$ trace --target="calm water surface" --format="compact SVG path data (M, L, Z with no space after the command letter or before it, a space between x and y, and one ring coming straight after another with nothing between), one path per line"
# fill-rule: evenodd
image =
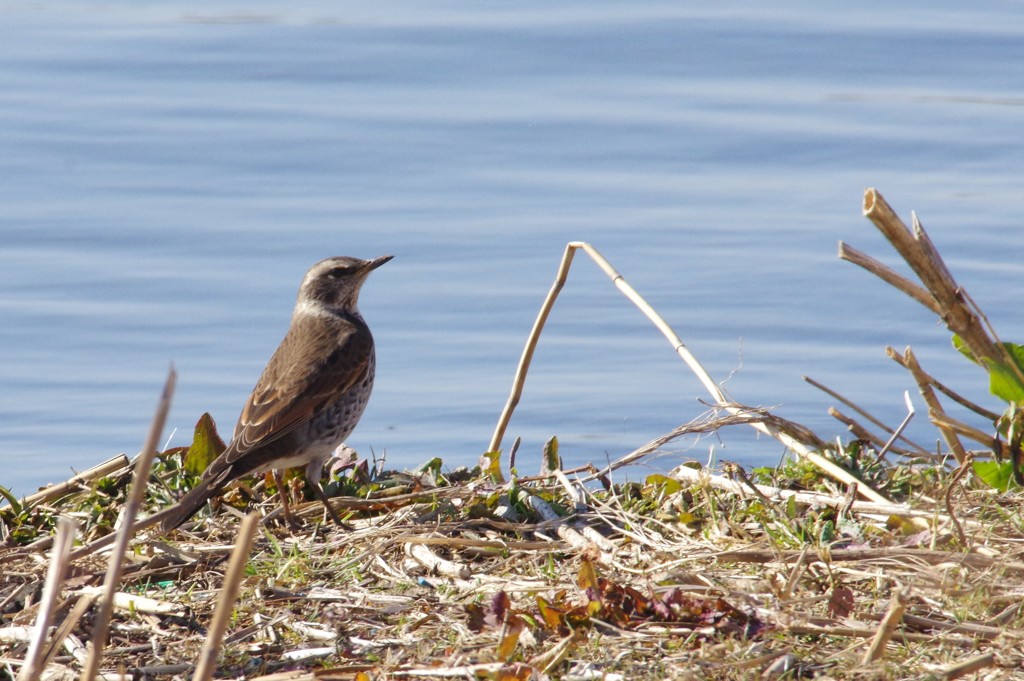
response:
M519 352L568 240L591 240L663 316L738 401L769 406L831 438L844 431L824 413L833 401L801 382L809 373L896 424L909 381L883 356L884 345L914 346L930 372L984 402L982 376L949 350L948 335L928 313L834 255L839 239L899 264L859 211L863 188L876 185L903 215L916 208L950 265L1006 339L1024 340L1018 309L1024 202L1024 11L1018 3L866 3L824 11L808 1L766 11L754 3L595 3L375 3L372 7L314 3L15 3L0 10L0 455L6 466L0 483L22 494L141 444L169 362L180 371L169 444L187 444L196 418L209 410L227 435L264 363L285 331L298 283L309 264L329 255L396 256L365 288L361 306L378 339L378 380L374 398L350 444L402 468L441 455L449 465L472 464L486 445L506 397ZM570 463L613 459L702 412L705 393L661 337L585 258L579 257L552 318L507 440L523 436L520 470L533 471L542 441L557 434ZM674 457L718 455L750 464L778 461L781 447L738 432L676 447ZM914 434L930 442L935 435L920 422Z

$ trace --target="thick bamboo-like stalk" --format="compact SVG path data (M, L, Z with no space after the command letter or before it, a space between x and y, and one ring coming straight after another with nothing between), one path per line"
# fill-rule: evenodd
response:
M241 523L236 541L220 593L218 604L193 676L193 681L208 681L212 678L223 639L224 633L230 620L248 559L255 534L259 524L260 516L256 511L245 516Z
M907 227L876 189L870 188L865 191L863 212L892 244L918 277L938 306L937 312L949 330L958 335L979 363L988 360L1016 369L1016 364L1007 354L1004 348L988 334L989 327L980 313L953 278L930 238L915 215L913 219L913 230ZM897 287L918 300L918 294L901 287ZM926 304L928 308L934 310L934 306ZM1024 384L1024 375L1019 378Z
M605 272L620 291L641 310L670 343L675 351L697 377L711 395L715 405L731 414L743 413L744 408L735 403L713 379L667 323L630 285L593 246L585 242L569 242L566 248L554 282L543 304L529 336L516 372L511 393L500 417L488 449L495 452L499 449L512 414L520 399L528 370L539 338L556 298L564 285L576 250L583 250ZM751 422L752 427L774 438L818 467L827 474L845 484L857 482L860 493L876 502L889 503L885 497L856 479L841 467L823 457L799 440L767 423L768 422Z
M96 676L108 636L114 598L121 575L123 555L134 532L134 519L142 503L151 468L170 407L176 381L176 371L171 367L148 434L137 463L128 500L123 511L122 522L115 541L115 549L110 557L104 583L105 592L98 605L88 656L80 677L82 681L92 681Z

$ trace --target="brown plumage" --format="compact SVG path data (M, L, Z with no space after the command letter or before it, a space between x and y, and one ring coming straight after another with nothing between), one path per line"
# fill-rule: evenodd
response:
M369 399L374 380L375 360L373 336L357 309L358 292L368 273L391 259L391 255L367 261L346 257L330 258L314 265L303 278L289 330L268 363L244 407L228 448L208 466L196 487L171 508L158 514L163 532L179 526L200 509L207 500L237 478L261 472L305 465L307 478L337 523L341 521L327 502L319 483L323 464L355 427ZM287 506L282 488L282 502Z

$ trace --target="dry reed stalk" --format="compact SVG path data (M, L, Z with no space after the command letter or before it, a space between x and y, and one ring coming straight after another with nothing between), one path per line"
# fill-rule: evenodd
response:
M828 552L828 561L832 563L851 562L883 562L890 565L906 565L910 566L931 565L958 565L980 570L987 570L997 568L1007 573L1024 574L1024 562L1008 560L979 553L968 554L950 551L896 547L860 549L833 549ZM715 555L722 562L745 562L761 564L770 563L786 564L799 560L801 552L793 550L782 550L737 549L720 552Z
M937 315L942 315L942 308L928 290L914 283L891 269L876 259L841 241L838 248L838 257L859 266L873 274L895 288L903 292Z
M36 621L32 633L28 650L22 667L17 677L18 681L35 681L39 679L44 669L44 660L46 651L45 644L53 617L56 611L60 590L68 564L68 557L77 529L76 522L63 516L58 519L55 540L38 610Z
M834 407L829 407L827 412L830 416L846 426L849 431L856 439L861 440L873 446L876 450L880 450L884 444L885 440L868 430L854 419L848 416Z
M960 466L948 484L944 497L946 508L951 523L956 531L960 545L969 550L972 546L972 542L969 541L961 523L956 516L952 496L954 490L959 487L960 481L968 471L972 470L971 464L973 461L973 456L968 454L964 464Z
M172 366L169 372L149 432L137 462L130 493L122 514L122 525L116 535L115 546L109 560L104 583L105 592L99 602L88 657L80 678L84 681L92 681L97 673L107 639L115 594L121 576L123 555L135 530L133 526L138 510L142 505L152 463L168 414L176 380L176 373Z
M581 249L603 270L613 283L658 329L711 395L716 406L732 414L742 413L743 408L738 406L713 379L663 318L646 302L593 246L585 242L569 242L566 247L555 280L544 301L529 335L514 378L512 390L500 417L488 448L490 452L498 451L513 412L520 400L526 377L540 335L556 299L564 285L576 250ZM857 481L854 476L816 452L799 439L767 422L751 422L755 429L776 439L830 476L846 485ZM860 484L859 491L863 496L880 503L887 503L888 499L867 485Z
M876 189L870 188L864 192L863 213L890 242L915 273L926 289L932 302L923 299L919 287L877 262L877 267L867 269L935 312L942 320L948 329L959 336L974 357L981 363L991 361L1009 368L1016 373L1019 381L1024 385L1024 375L995 336L987 319L974 302L956 282L915 214L912 214L913 229L907 227ZM864 266L855 256L850 258L851 249L840 242L840 257Z
M406 554L425 567L429 572L444 576L467 580L471 577L473 572L471 567L463 563L458 563L440 557L423 544L413 543L405 543Z
M848 502L844 496L826 494L818 492L800 492L758 484L757 489L768 497L783 501L793 497L799 503L807 505L823 505L842 509ZM933 511L915 509L905 504L854 501L850 508L859 513L884 516L893 515L917 519L937 518L941 520L947 520L944 516L938 515ZM697 484L708 484L717 489L739 495L743 494L744 486L723 476L710 474L705 470L696 470L685 465L678 467L668 474L672 477Z
M120 454L87 470L77 474L62 483L48 486L23 498L21 502L22 506L30 506L40 503L48 503L82 487L95 480L113 475L129 467L130 463L126 455ZM9 508L9 504L0 505L0 511Z
M209 681L213 675L223 638L235 604L255 534L259 525L260 515L256 511L245 516L240 525L236 542L220 592L218 603L193 675L193 681Z
M785 626L787 632L797 635L860 638L875 638L878 634L878 628L872 629L839 625L819 626L795 624ZM977 639L964 636L942 636L942 644L968 648L975 647L978 643ZM901 640L911 643L934 644L936 636L932 634L904 632L899 634ZM902 678L914 679L929 678L922 677L920 672L910 671L913 676Z
M603 564L612 564L614 557L612 552L615 548L605 541L598 544L556 513L548 503L535 494L527 494L522 501L538 513L543 521L552 525L558 537L572 548L582 551L591 550L595 551L594 561Z

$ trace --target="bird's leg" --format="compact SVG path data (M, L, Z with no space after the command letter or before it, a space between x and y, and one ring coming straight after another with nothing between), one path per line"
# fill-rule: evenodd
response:
M290 527L294 528L298 526L298 523L290 511L287 495L287 491L285 485L283 477L283 471L277 469L273 469L272 473L282 505L282 512L286 521Z
M352 529L341 520L337 513L331 505L320 483L320 481L325 460L319 458L311 460L305 469L306 479L314 490L317 496L323 504L332 520L337 526L348 530Z
M317 480L309 479L309 482L318 497L323 504L334 523L339 527L345 529L352 529L351 527L344 523L331 505L323 489Z

